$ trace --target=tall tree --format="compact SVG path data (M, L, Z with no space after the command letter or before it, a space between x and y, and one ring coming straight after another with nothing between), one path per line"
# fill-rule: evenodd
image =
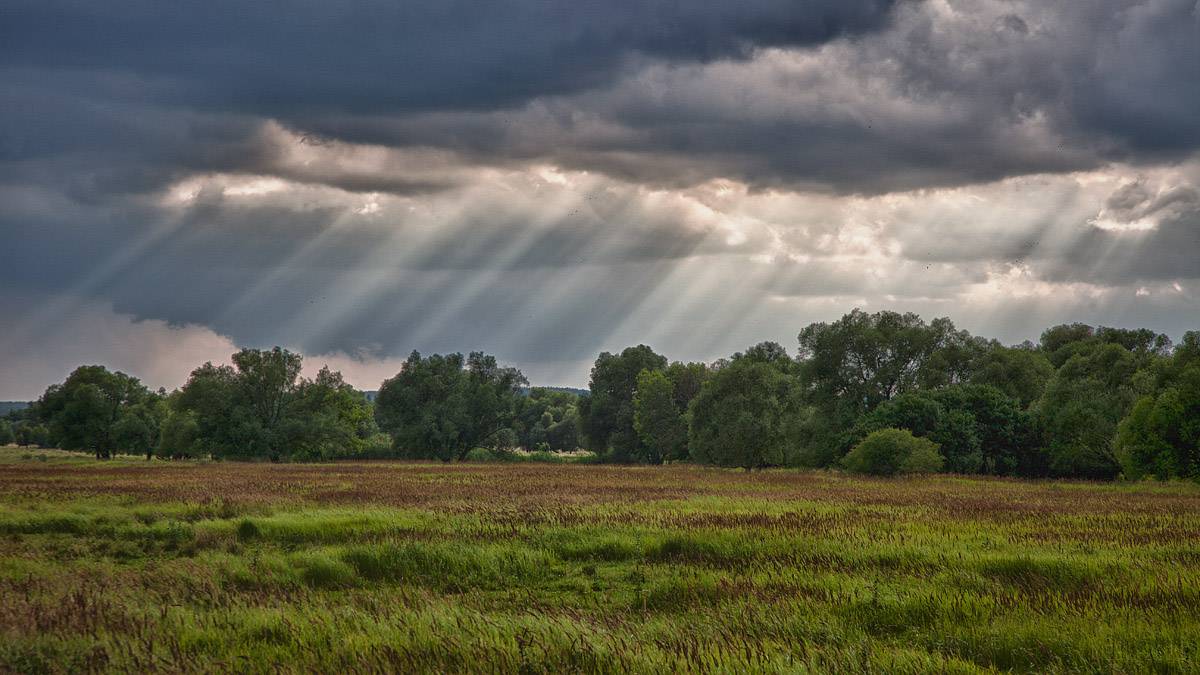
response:
M950 319L936 319L928 325L916 315L884 311L872 314L856 309L834 323L815 323L804 328L798 336L801 380L805 383L812 411L799 435L804 439L806 463L825 465L838 460L844 450L841 442L845 430L852 428L859 418L882 403L907 392L964 382L970 378L972 365L983 350L983 343L956 329Z
M512 427L517 435L517 444L529 450L541 448L556 451L572 451L580 446L578 405L580 398L576 393L536 387L531 389Z
M494 357L473 351L465 361L461 354L435 355L425 358L414 350L399 373L383 383L376 401L376 418L380 429L391 435L395 449L412 457L437 458L444 461L463 460L472 449L483 446L494 434L512 424L524 402L521 388L529 383L517 369L498 366Z
M371 430L369 405L361 395L343 381L340 374L323 368L312 381L301 377L302 357L278 346L270 350L243 349L232 357L235 366L217 366L207 363L194 370L183 388L171 400L170 437L163 436L163 452L170 456L207 452L224 458L329 459L336 455L355 453Z
M750 469L783 464L786 458L787 434L786 418L795 414L794 380L769 363L747 359L737 359L715 372L692 403L690 416L689 447L693 459L699 462Z
M949 319L936 319L928 326L915 313L901 314L886 311L870 314L856 309L832 324L818 323L809 325L799 334L800 354L804 374L818 400L845 408L845 412L854 417L897 395L916 389L924 383L949 384L964 380L969 374L966 363L972 360L961 354L969 351L970 336L955 330Z
M1126 477L1135 479L1150 476L1161 478L1200 478L1200 333L1188 332L1175 352L1174 356L1157 369L1157 390L1139 398L1128 415L1119 425L1116 443L1116 454Z
M242 349L232 357L237 373L237 394L243 413L250 413L238 421L246 429L250 445L247 449L254 455L265 455L276 461L288 452L283 428L289 415L289 407L297 398L299 387L298 379L302 368L302 357L285 349L276 346L271 350Z
M312 380L302 379L298 385L281 430L285 446L291 459L310 461L334 459L337 455L356 455L365 446L366 440L376 429L370 405L360 393L344 381L341 373L330 370L326 365Z
M133 407L152 401L154 395L135 378L120 372L111 372L102 366L80 366L62 384L49 387L35 406L36 413L49 428L51 436L61 448L69 450L86 450L94 453L97 458L107 458L121 448L117 424Z
M1050 469L1054 475L1096 478L1110 478L1120 469L1113 449L1117 426L1140 396L1149 388L1144 378L1138 377L1138 357L1119 344L1094 342L1073 352L1056 372L1035 407L1043 433Z
M673 384L662 371L643 370L638 376L634 400L635 426L645 453L639 459L651 464L660 464L667 460L684 459L687 446L687 426L683 413L676 407Z
M667 359L644 344L624 349L618 356L605 352L599 356L591 372L588 401L580 409L583 432L592 450L606 454L611 461L628 462L646 454L634 425L634 396L638 374L643 370L657 371L667 368Z
M1047 383L1054 373L1054 367L1043 351L1028 348L1016 347L1011 348L995 345L989 349L981 357L971 378L973 384L993 386L1005 394L1017 400L1022 407L1027 407L1041 396Z
M158 396L152 400L144 401L123 410L112 430L117 446L126 451L145 456L148 461L152 458L159 441L161 423L165 413L164 403Z
M248 422L252 415L240 406L237 370L229 366L218 366L208 362L193 370L187 381L172 401L172 411L186 416L195 427L195 438L192 450L200 454L210 454L216 457L252 456L251 449L256 444L253 437L256 426ZM186 453L183 447L173 446L166 452L170 457ZM177 423L183 423L182 417Z

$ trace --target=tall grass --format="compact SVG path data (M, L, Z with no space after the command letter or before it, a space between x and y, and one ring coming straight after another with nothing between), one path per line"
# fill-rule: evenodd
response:
M740 473L682 467L653 470L578 466L448 467L420 464L249 467L253 480L223 482L225 467L54 462L20 464L0 480L0 672L148 671L661 672L1194 672L1200 659L1200 489L1189 485L1132 486L1040 483L943 477L884 480L789 472ZM203 488L203 501L180 499Z

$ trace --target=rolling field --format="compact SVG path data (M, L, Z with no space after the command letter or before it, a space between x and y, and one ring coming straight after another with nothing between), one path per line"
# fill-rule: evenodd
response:
M316 465L94 461L52 452L43 461L0 449L0 672L152 671L655 672L694 670L725 672L1195 672L1200 666L1200 490L1191 484L1105 485L932 477L880 480L798 471L737 472L682 466L647 468L575 465L358 463Z

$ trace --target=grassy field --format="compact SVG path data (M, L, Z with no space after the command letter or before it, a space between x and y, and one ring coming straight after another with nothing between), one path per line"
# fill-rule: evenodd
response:
M655 672L693 670L724 672L1196 672L1200 663L1200 487L1181 484L1106 485L933 477L881 480L791 471L747 473L679 466L651 468L527 464L450 466L404 463L305 465L171 463L123 459L103 463L48 451L43 458L0 449L0 671L394 671Z

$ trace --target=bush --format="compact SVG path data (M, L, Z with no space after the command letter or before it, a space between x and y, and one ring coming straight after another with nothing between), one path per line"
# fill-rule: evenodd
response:
M901 463L900 472L905 474L926 473L935 473L942 469L945 459L939 454L937 444L927 443L913 449L905 460Z
M941 469L944 460L938 451L940 446L927 439L915 437L909 430L890 428L872 432L843 458L842 463L847 470L857 473L880 475L894 475L898 473L918 473L933 472Z

